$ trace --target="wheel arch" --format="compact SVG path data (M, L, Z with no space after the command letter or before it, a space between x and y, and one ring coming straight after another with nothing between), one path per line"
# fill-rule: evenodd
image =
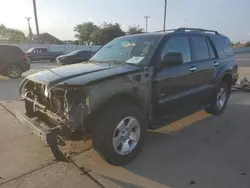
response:
M217 84L222 83L220 82L224 82L228 83L229 91L231 94L231 89L233 81L232 74L230 72L226 72L226 73L222 75Z
M95 120L99 113L100 112L106 107L111 104L118 103L116 104L120 104L124 103L134 105L140 109L145 115L146 113L146 109L144 101L136 94L132 93L118 93L112 96L111 96L104 101L100 103L93 108L92 108L90 113L85 120L84 119L83 125L89 133L90 131L91 133L93 123L95 123Z

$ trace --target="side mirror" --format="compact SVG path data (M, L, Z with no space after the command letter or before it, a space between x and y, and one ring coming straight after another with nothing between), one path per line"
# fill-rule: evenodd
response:
M164 66L168 65L172 65L173 66L175 65L179 65L183 63L183 57L181 53L177 52L170 52L166 54L163 59L161 64Z

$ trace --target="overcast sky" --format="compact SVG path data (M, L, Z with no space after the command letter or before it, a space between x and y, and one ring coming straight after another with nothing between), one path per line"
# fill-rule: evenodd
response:
M148 30L149 31L161 30L163 27L163 22L164 0L70 0L36 0L40 30L40 32L48 32L62 40L67 40L74 39L74 33L73 29L76 24L91 21L98 25L105 21L114 23L119 22L124 30L130 25L139 25L144 28L145 26L145 15L150 16ZM174 28L186 26L191 27L196 27L210 29L214 29L230 37L233 42L240 41L246 41L250 40L250 0L168 0L167 17L167 28ZM35 34L35 25L33 13L33 7L32 0L0 0L0 24L4 24L8 27L20 29L27 34L28 28L25 18L27 16L33 17L31 21L33 32Z

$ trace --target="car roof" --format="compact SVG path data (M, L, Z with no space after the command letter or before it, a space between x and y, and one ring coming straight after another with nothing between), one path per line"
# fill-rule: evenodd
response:
M9 47L20 48L18 46L14 45L12 45L0 44L0 47Z
M219 31L203 29L199 28L186 28L182 27L180 28L174 29L170 29L163 31L164 30L152 32L146 32L137 34L129 35L126 36L130 36L156 36L154 35L163 36L169 35L184 34L191 34L195 35L195 34L199 35L214 36L219 36L226 37L222 35L218 32Z

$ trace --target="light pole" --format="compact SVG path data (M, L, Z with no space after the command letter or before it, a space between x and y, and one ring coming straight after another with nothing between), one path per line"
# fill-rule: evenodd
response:
M25 19L26 19L28 23L29 36L31 39L33 35L32 30L30 24L31 17L25 17Z
M144 17L146 21L146 25L145 30L147 33L148 27L148 18L149 20L150 16L144 16Z
M39 34L39 27L37 15L36 2L36 0L33 0L33 2L34 14L36 27L37 37Z
M164 11L164 18L163 31L167 30L166 29L166 16L167 4L167 0L165 0Z

